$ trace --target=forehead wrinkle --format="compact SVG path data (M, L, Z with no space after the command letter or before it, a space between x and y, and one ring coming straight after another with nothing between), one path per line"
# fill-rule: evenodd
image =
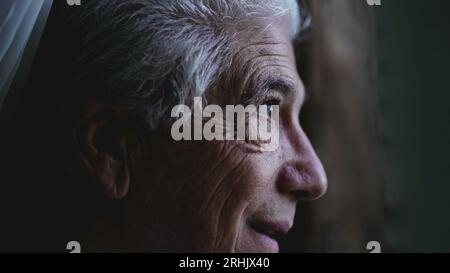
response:
M278 33L258 37L254 36L249 38L244 37L239 43L235 45L235 49L230 61L230 69L228 73L224 73L220 80L221 84L218 85L216 91L221 93L228 97L228 101L241 102L243 93L251 78L250 74L255 74L255 70L261 69L259 64L264 62L258 62L258 59L266 57L265 62L280 63L280 62L289 63L287 69L291 70L295 69L295 59L293 55L293 51L291 41Z
M265 55L257 55L253 56L246 61L239 70L241 71L242 75L245 75L242 81L242 90L240 90L240 94L244 91L247 86L249 81L251 81L255 73L256 73L260 70L269 66L276 66L283 62L290 62L288 55L278 54L267 54ZM286 67L288 70L289 68L287 65ZM265 60L259 60L263 58Z
M281 60L275 57L279 57L282 59L287 59L289 63L290 61L289 56L284 54L270 53L266 53L264 54L260 54L253 56L246 60L242 66L241 71L246 72L252 67L250 66L256 66L260 64L258 63L265 63L269 62L274 61L274 63L278 63L283 60ZM267 59L268 60L264 60L257 62L257 61L261 58Z
M259 42L248 44L247 44L239 49L235 54L233 58L233 63L235 63L239 64L242 59L246 59L247 56L258 55L260 54L261 50L258 50L253 51L248 48L252 47L256 47L257 50L259 47L267 47L262 49L264 50L264 49L268 52L274 52L273 54L277 54L275 52L280 51L280 48L276 46L284 46L286 47L286 49L290 50L290 46L283 42L266 42L262 41L264 42Z

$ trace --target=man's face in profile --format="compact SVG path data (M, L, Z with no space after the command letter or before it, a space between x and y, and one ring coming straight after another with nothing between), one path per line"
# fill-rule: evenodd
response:
M299 123L299 115L305 96L303 84L297 72L292 45L282 29L273 27L262 35L255 35L242 44L226 77L232 81L206 93L208 104L231 105L250 103L270 106L275 105L280 106L279 145L275 151L260 151L251 148L259 143L244 141L173 141L167 128L154 132L144 139L125 132L119 146L126 160L110 160L116 163L106 165L101 172L91 172L105 181L116 181L117 184L107 182L111 197L125 198L125 208L119 215L99 220L89 240L93 250L106 250L110 248L124 248L130 250L151 251L248 252L279 252L277 239L292 229L297 202L316 199L325 192L327 183L323 168ZM88 137L94 138L102 123L98 122L90 126ZM103 166L105 158L92 151L93 159ZM262 90L260 83L268 84L268 90ZM84 149L95 148L95 142L91 146ZM115 186L121 189L112 191Z

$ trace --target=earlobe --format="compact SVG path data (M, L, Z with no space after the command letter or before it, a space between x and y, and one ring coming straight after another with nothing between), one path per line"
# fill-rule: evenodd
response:
M75 149L82 173L96 184L96 185L107 197L115 199L120 199L125 197L128 191L130 181L127 142L121 121L122 110L108 105L101 102L91 100L82 104L80 108L79 117L79 121L73 133Z

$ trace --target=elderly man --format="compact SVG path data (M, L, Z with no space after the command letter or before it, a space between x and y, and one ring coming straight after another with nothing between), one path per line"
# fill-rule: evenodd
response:
M81 6L68 6L60 3L52 11L28 88L29 96L23 107L28 114L19 114L11 129L11 143L21 142L9 152L11 166L27 164L29 171L21 174L15 166L10 177L25 192L17 203L27 215L18 233L32 244L31 249L46 250L45 244L53 243L51 250L65 250L65 242L79 240L83 251L115 251L272 252L279 252L277 238L292 229L297 202L317 199L326 191L326 178L323 168L299 122L299 114L306 94L297 71L292 42L300 33L304 22L303 7L293 0L82 0ZM279 141L276 149L266 151L254 148L258 142L239 139L229 140L175 140L171 134L173 106L183 104L193 108L194 97L201 98L202 105L253 105L271 110L275 105L279 110Z

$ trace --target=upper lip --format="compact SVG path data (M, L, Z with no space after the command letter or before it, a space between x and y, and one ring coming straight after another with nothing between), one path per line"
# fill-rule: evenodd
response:
M256 220L249 225L256 231L263 234L275 239L288 233L292 226L292 224L288 221L272 221Z

